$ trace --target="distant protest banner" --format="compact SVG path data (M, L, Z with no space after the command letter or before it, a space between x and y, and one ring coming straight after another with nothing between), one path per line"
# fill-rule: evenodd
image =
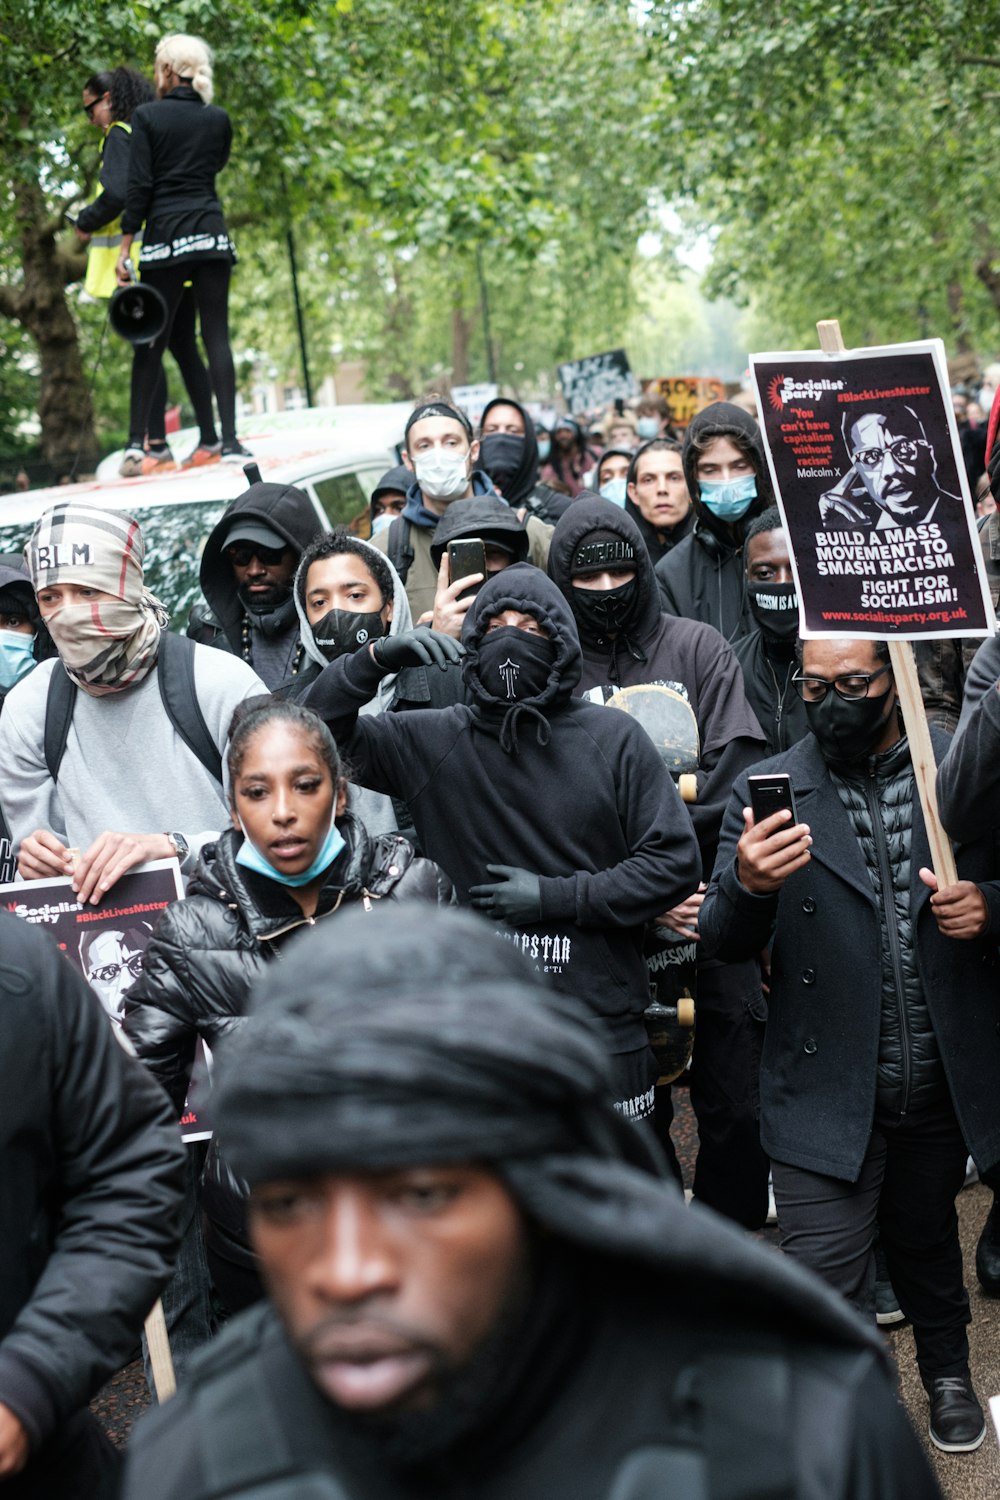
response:
M581 360L563 363L557 367L563 394L570 412L574 415L607 407L617 400L631 400L638 392L638 383L631 371L625 349L619 349L593 355Z
M125 997L143 971L144 954L161 910L185 895L177 859L151 861L124 874L98 906L79 904L68 877L0 884L0 909L48 932L64 955L85 978L102 1003L113 1025L122 1025ZM184 1140L202 1140L212 1133L187 1103L181 1121Z
M662 377L650 383L648 390L663 397L670 409L672 425L677 429L684 429L700 411L713 403L726 400L726 389L723 381L709 377Z
M994 620L950 395L943 343L931 341L826 354L817 351L768 353L750 357L771 475L790 543L799 600L801 636L903 639L986 636L994 631Z

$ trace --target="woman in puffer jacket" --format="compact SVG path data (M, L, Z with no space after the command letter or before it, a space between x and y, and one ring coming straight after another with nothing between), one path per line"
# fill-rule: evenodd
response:
M331 733L314 713L292 702L264 699L244 712L231 735L228 757L233 826L203 850L185 898L164 910L146 952L144 973L128 994L124 1027L137 1052L181 1110L187 1092L198 1039L214 1050L242 1022L251 985L290 937L314 924L335 919L337 911L351 903L415 898L446 905L454 899L450 882L435 863L417 856L401 834L383 834L374 840L347 808L347 783ZM231 1174L213 1142L206 1164L202 1200L209 1265L217 1291L228 1312L238 1311L263 1295L245 1229L245 1189ZM171 1297L165 1294L169 1326Z

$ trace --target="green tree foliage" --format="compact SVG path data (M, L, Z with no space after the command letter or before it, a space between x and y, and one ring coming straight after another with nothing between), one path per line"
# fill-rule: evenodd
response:
M244 261L233 297L235 341L289 359L295 344L289 316L285 235L292 224L299 243L316 382L340 352L362 352L373 368L373 395L418 388L438 369L458 378L485 378L488 364L481 319L483 282L493 320L493 358L504 376L540 370L602 342L627 314L632 260L659 170L653 147L658 78L637 13L622 0L524 0L514 7L495 0L256 0L182 0L87 6L75 0L9 0L0 22L0 144L11 171L0 202L0 313L29 334L37 351L43 450L56 462L81 439L88 460L97 448L75 287L84 267L60 216L96 168L97 142L79 110L80 89L90 71L124 61L150 72L157 38L174 29L204 35L216 52L217 99L234 118L234 160L219 185ZM113 421L120 422L129 351L108 340L99 379L118 392ZM98 320L86 313L88 342Z
M869 342L942 333L956 349L995 341L1000 298L997 200L992 178L1000 135L996 107L1000 60L993 10L969 0L775 0L764 6L746 0L683 0L652 7L648 33L674 57L671 91L662 111L660 141L686 195L690 221L716 234L711 287L766 306L770 321L791 339L814 342L817 317L841 316L850 341Z

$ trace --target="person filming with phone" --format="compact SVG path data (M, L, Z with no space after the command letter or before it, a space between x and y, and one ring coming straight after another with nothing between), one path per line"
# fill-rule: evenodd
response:
M723 823L719 852L701 914L702 952L733 961L772 945L771 988L760 1080L761 1141L770 1158L783 1249L819 1273L865 1315L874 1318L876 1227L900 1306L913 1325L918 1366L930 1403L929 1437L945 1452L971 1452L985 1436L985 1422L969 1374L969 1300L964 1286L955 1199L964 1182L967 1147L982 1172L1000 1160L1000 1037L997 1026L997 940L1000 935L1000 898L992 831L957 848L958 884L942 890L935 876L886 642L836 639L804 641L795 681L812 731L803 741L738 778ZM787 804L761 818L751 808L751 789L756 785ZM949 737L932 728L935 754L943 757Z

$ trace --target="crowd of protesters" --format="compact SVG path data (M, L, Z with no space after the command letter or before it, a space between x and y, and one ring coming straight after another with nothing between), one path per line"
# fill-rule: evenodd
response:
M1 916L0 1500L312 1500L667 1500L934 1500L939 1487L905 1413L879 1326L909 1321L932 1445L961 1456L984 1442L955 1200L974 1175L995 1195L975 1250L979 1294L1000 1298L1000 639L920 641L914 651L958 878L936 876L891 654L885 641L799 638L795 572L749 392L675 419L656 385L600 410L556 413L499 393L474 421L445 392L417 402L367 508L351 525L322 530L307 492L256 477L214 524L199 554L200 599L182 622L149 590L143 533L133 517L71 490L36 521L21 558L0 558L0 879L15 896ZM72 222L88 253L87 292L107 299L140 276L163 316L134 352L124 479L175 468L165 434L165 350L178 362L200 430L182 468L249 458L237 436L227 294L236 254L216 188L233 139L204 41L175 32L156 45L152 81L126 66L88 74L81 107L102 140L98 195ZM1000 600L1000 447L992 366L983 385L953 389L954 416L994 609ZM100 1386L141 1349L150 1393L162 1403L118 1452L88 1407ZM115 910L124 879L156 861L175 869L182 898ZM695 1044L668 1070L654 1016L694 994ZM697 1120L698 1154L687 1195L670 1127L681 1085ZM787 777L793 806L755 815L751 776ZM61 955L57 919L70 910L95 922Z
M887 646L870 640L798 640L795 580L757 424L746 403L714 402L676 434L665 402L652 393L586 422L560 415L543 428L524 403L499 395L475 425L445 394L415 405L360 530L319 531L311 499L296 487L257 481L227 507L201 551L201 597L181 635L145 582L143 534L132 517L70 496L38 519L23 555L0 568L0 796L10 880L65 880L80 905L98 912L127 873L153 860L177 860L186 892L148 925L89 958L88 987L44 932L2 915L4 1271L0 1304L0 1494L207 1500L212 1496L493 1497L733 1496L934 1497L938 1488L900 1405L877 1323L910 1320L933 1444L951 1454L976 1450L987 1431L971 1368L956 1202L971 1163L989 1189L1000 1189L999 650L994 636L973 655L941 642L918 657L959 881L937 882ZM669 1132L674 1104L647 1036L652 953L688 950L698 1019L687 1082L700 1136L690 1204ZM179 1394L139 1427L124 1470L86 1404L136 1346L154 1299L161 1297ZM212 1139L182 1145L179 1127L203 1042L213 1058ZM683 800L655 725L656 705L684 715L693 799ZM747 776L788 772L796 806L755 820ZM982 1292L1000 1297L1000 1208L995 1200L976 1250ZM963 438L972 491L1000 485L1000 457ZM988 567L998 554L995 508L983 507L979 533ZM754 1238L775 1212L782 1254ZM153 1333L143 1345L151 1388L157 1381ZM115 113L95 74L93 108Z

